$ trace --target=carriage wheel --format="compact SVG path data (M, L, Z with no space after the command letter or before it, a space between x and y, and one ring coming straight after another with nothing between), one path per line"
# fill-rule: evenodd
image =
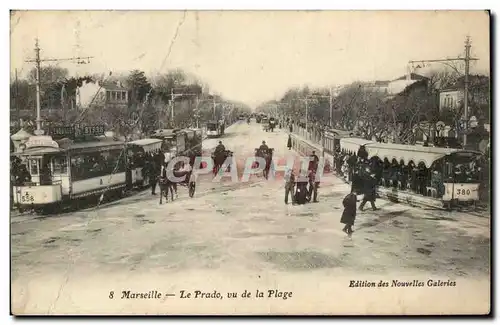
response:
M192 199L193 195L194 197L196 186L195 182L190 182L189 185L189 195Z

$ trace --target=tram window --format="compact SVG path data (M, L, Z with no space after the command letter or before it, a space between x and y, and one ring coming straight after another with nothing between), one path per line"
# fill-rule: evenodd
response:
M38 175L39 173L38 159L30 159L29 163L30 169L30 174L33 175Z
M100 177L114 173L125 171L124 157L125 158L120 149L116 150L103 152L98 152L78 155L71 157L71 172L73 181L76 181L96 177Z
M54 157L53 162L54 173L57 174L66 174L67 172L67 162L66 157L62 156L63 157Z

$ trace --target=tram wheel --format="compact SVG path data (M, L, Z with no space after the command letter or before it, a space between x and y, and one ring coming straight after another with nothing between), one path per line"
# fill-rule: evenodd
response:
M192 198L194 195L195 194L195 190L196 186L194 182L190 182L192 183L189 183L189 196Z
M41 215L46 214L46 209L43 207L37 207L32 210L36 211L34 212Z

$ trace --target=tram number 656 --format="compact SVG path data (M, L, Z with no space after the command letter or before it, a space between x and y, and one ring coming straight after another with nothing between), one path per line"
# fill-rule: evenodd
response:
M458 196L470 195L471 194L471 190L469 189L465 190L467 189L457 189L457 196Z
M34 200L34 198L32 194L31 196L28 192L24 192L26 193L21 197L21 201L26 203L33 202Z

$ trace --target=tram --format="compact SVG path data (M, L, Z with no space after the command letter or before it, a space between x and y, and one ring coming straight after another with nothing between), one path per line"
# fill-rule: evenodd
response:
M206 133L208 137L219 137L222 135L224 135L224 126L222 122L218 122L214 120L206 123Z
M30 181L13 187L13 202L21 207L29 206L39 209L56 206L64 202L109 191L119 196L123 195L123 191L126 187L126 167L125 142L105 137L96 137L91 141L77 142L67 139L54 141L51 136L31 136L27 142L21 145L21 152L15 153L26 167L31 177Z
M481 184L481 171L488 167L482 163L482 152L454 148L448 148L415 146L387 143L382 143L356 138L341 138L340 143L341 154L351 169L361 164L374 171L379 181L380 189L390 189L389 192L399 191L408 192L426 197L443 207L450 209L452 206L468 204L475 205L479 200L479 192Z
M127 143L110 137L98 136L87 138L83 141L79 141L67 139L54 140L51 136L32 136L25 143L20 145L21 151L11 154L21 159L22 166L29 175L29 180L14 184L12 189L13 203L21 209L30 208L43 212L59 208L63 203L101 194L105 192L109 193L111 197L122 197L126 190L148 186L150 182L151 169L146 155L161 151L170 150L171 155L188 155L194 164L194 158L202 152L202 133L200 129L179 129L174 132L155 132L156 138L144 139L133 141Z

